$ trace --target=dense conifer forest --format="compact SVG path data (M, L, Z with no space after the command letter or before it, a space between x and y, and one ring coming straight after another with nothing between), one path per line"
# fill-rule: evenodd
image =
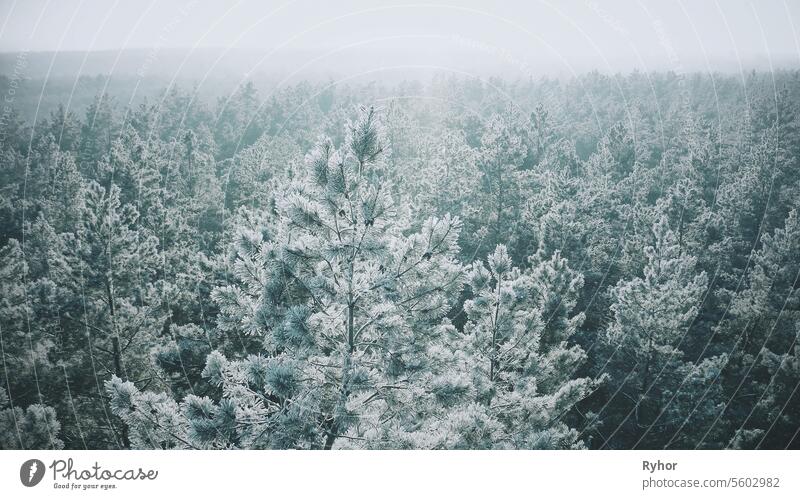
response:
M132 105L110 92L96 94L86 107L71 107L69 85L46 97L55 104L46 110L4 108L0 131L0 449L349 449L779 449L800 447L800 76L800 72L720 74L633 73L613 76L596 73L562 79L510 80L443 76L394 84L302 82L270 90L248 82L218 100L201 98L189 87L169 86Z

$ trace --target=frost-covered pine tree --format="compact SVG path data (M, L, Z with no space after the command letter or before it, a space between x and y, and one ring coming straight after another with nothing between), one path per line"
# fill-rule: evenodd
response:
M729 338L739 347L734 352L726 369L730 393L725 411L718 413L723 425L735 413L746 414L746 419L733 428L735 435L731 445L743 448L783 448L786 444L784 435L797 427L798 419L790 408L797 404L797 391L793 389L800 383L800 372L798 368L798 344L800 329L800 219L796 210L791 210L785 220L784 226L762 236L760 249L752 256L753 264L746 277L746 286L732 297L728 317L719 324L719 334Z
M112 183L108 189L92 181L85 189L81 223L76 232L64 235L64 273L56 278L74 293L75 303L62 315L82 333L81 341L84 354L80 359L81 369L91 371L102 380L115 375L133 379L146 379L152 370L149 353L165 322L165 315L159 308L154 276L159 263L157 238L138 224L139 213L135 205L122 202L120 188ZM129 447L127 428L112 428L117 447Z
M524 270L513 266L505 246L500 245L488 256L488 266L480 262L473 264L467 280L472 297L463 304L467 319L463 332L444 326L439 339L429 352L432 368L425 388L419 390L419 405L424 416L416 429L407 435L408 446L415 448L568 448L583 447L576 431L565 424L564 419L577 403L589 395L599 380L576 376L576 371L586 359L585 352L569 341L583 320L583 313L573 313L583 281L582 276L570 268L557 251L549 259L541 251L529 259L530 269Z
M643 392L649 387L662 364L661 357L675 354L678 343L695 317L707 285L707 278L704 272L695 273L695 258L688 255L681 255L675 235L670 228L666 217L662 216L653 226L652 233L654 244L645 248L647 263L642 276L621 282L611 290L616 302L610 307L615 317L608 330L608 336L640 362L640 387Z
M131 426L133 445L152 447L325 448L366 445L365 439L377 438L379 427L403 410L416 379L427 370L426 343L435 333L439 320L451 309L462 287L462 268L456 259L460 220L449 216L429 219L415 230L404 210L393 202L392 187L383 181L385 146L374 109L364 109L357 121L349 126L346 143L340 149L326 139L307 157L307 170L276 194L273 210L239 228L230 257L231 284L217 288L212 295L220 310L217 327L227 339L208 357L204 374L219 391L210 397L188 396L180 405L165 394L141 393L133 384L116 378L107 384L115 412ZM374 445L392 446L391 441Z
M681 250L680 242L669 226L668 218L663 213L651 228L653 244L643 249L647 261L642 276L620 281L610 292L614 301L610 308L614 316L606 331L605 339L612 348L607 367L611 374L613 390L628 403L618 402L621 413L607 417L613 432L620 432L630 445L661 446L679 436L678 431L698 429L685 423L704 421L720 403L720 384L713 385L727 359L723 356L710 358L696 363L684 360L680 344L690 332L707 288L706 272L696 272L696 258ZM699 386L705 386L709 391L700 391Z
M61 426L52 407L40 404L29 405L24 411L21 407L13 405L4 388L0 388L0 449L52 449L56 450L64 448L64 442L58 438Z
M532 130L529 121L513 108L505 114L494 115L486 124L478 154L478 168L481 174L477 199L481 211L478 215L486 233L482 235L485 250L480 254L487 254L497 243L506 243L513 250L517 245L516 240L521 211L525 198L525 186L524 169L530 167L534 153L531 141Z

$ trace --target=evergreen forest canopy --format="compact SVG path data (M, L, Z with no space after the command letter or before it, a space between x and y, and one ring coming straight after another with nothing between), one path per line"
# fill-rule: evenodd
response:
M10 108L3 115L0 149L0 449L236 448L273 449L615 449L800 448L800 216L800 72L737 76L660 73L608 77L595 72L569 80L510 81L439 77L424 83L331 85L302 83L266 93L249 84L211 104L175 87L132 107L102 93L80 114L69 109L66 89L59 107L32 125Z

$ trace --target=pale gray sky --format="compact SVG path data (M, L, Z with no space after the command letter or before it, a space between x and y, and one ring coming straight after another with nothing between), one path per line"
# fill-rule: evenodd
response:
M0 52L115 50L126 48L198 48L251 49L267 52L258 70L297 51L306 54L302 64L318 65L356 64L360 56L369 61L364 68L415 64L468 70L471 64L493 64L506 71L524 74L543 67L557 71L653 69L735 69L741 62L745 67L796 66L800 60L800 2L779 0L708 0L614 1L592 0L502 1L498 2L454 0L426 2L348 0L336 2L309 1L113 0L0 0Z

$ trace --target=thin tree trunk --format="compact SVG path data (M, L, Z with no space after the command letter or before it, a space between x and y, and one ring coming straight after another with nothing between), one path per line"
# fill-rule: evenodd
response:
M497 351L497 337L500 302L500 291L502 279L502 274L497 276L497 295L494 316L491 346L490 369L490 382L493 383L497 360L496 361Z
M336 436L334 432L329 432L326 438L325 444L324 445L323 450L332 450L333 443L335 442L336 438Z
M120 378L124 377L123 363L121 353L119 333L117 326L116 313L116 309L113 294L113 284L106 278L106 289L110 312L114 329L114 333L111 339L112 347L113 362L116 376ZM120 437L122 447L126 449L130 449L129 431L126 423L122 420L121 425L121 433Z

